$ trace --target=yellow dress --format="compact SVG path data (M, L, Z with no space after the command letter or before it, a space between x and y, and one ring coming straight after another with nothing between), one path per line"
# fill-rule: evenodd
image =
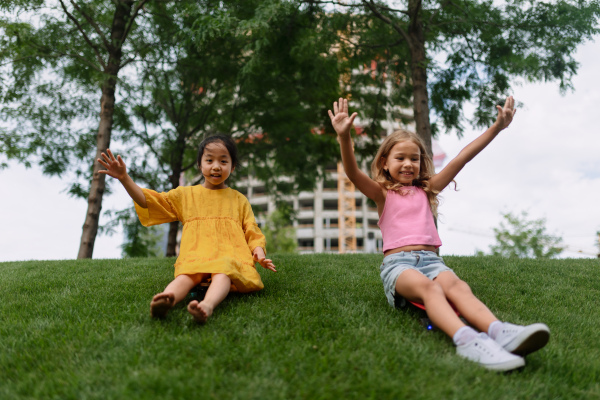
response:
M147 209L135 204L136 211L143 226L150 226L180 220L183 224L183 229L179 254L175 264L175 275L205 273L224 273L232 280L232 289L241 292L249 292L261 290L264 286L253 262L252 251L257 247L265 248L266 241L255 220L250 204L244 195L231 188L211 190L199 185L179 187L166 193L158 193L149 189L143 189L147 204Z

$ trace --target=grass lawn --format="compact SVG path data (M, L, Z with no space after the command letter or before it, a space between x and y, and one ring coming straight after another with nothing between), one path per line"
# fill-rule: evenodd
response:
M0 263L0 399L411 399L600 399L600 260L511 260L489 257L445 257L446 261L500 319L522 324L545 322L551 329L551 340L544 349L528 356L525 369L508 374L490 372L456 356L451 340L440 332L427 332L420 324L417 314L388 307L377 272L381 255L272 255L279 272L274 274L259 267L266 289L250 295L229 295L206 326L196 325L181 303L163 321L149 318L149 300L171 280L173 259L37 261Z

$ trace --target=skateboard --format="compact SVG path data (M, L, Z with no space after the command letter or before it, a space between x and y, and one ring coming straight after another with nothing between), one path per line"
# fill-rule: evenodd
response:
M426 313L426 309L424 304L418 302L410 301L401 296L397 295L395 297L395 304L396 308L410 310L420 315L420 321L421 325L429 331L436 331L437 327L433 323L428 317ZM451 302L450 304L457 315L463 322L463 323L468 324L466 320L462 317L459 312Z

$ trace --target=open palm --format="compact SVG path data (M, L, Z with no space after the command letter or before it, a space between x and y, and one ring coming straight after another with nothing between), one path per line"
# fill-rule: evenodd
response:
M99 163L107 169L105 170L100 170L99 173L107 174L108 175L119 180L126 176L127 172L126 170L126 166L119 154L116 159L110 150L111 149L107 149L107 154L103 153L101 155L104 159L98 159Z
M328 110L328 113L332 122L332 125L339 136L345 136L350 134L350 130L357 115L356 112L349 116L348 111L348 100L346 99L340 98L338 102L333 102L333 110L335 111Z

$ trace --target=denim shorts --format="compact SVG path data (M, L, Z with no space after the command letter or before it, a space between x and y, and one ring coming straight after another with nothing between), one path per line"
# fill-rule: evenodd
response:
M436 278L441 272L448 271L452 271L436 253L431 251L414 251L406 252L402 251L385 257L380 267L380 274L386 296L390 305L394 307L396 303L396 293L395 286L400 274L406 270L411 269L420 272L428 278L432 280Z

